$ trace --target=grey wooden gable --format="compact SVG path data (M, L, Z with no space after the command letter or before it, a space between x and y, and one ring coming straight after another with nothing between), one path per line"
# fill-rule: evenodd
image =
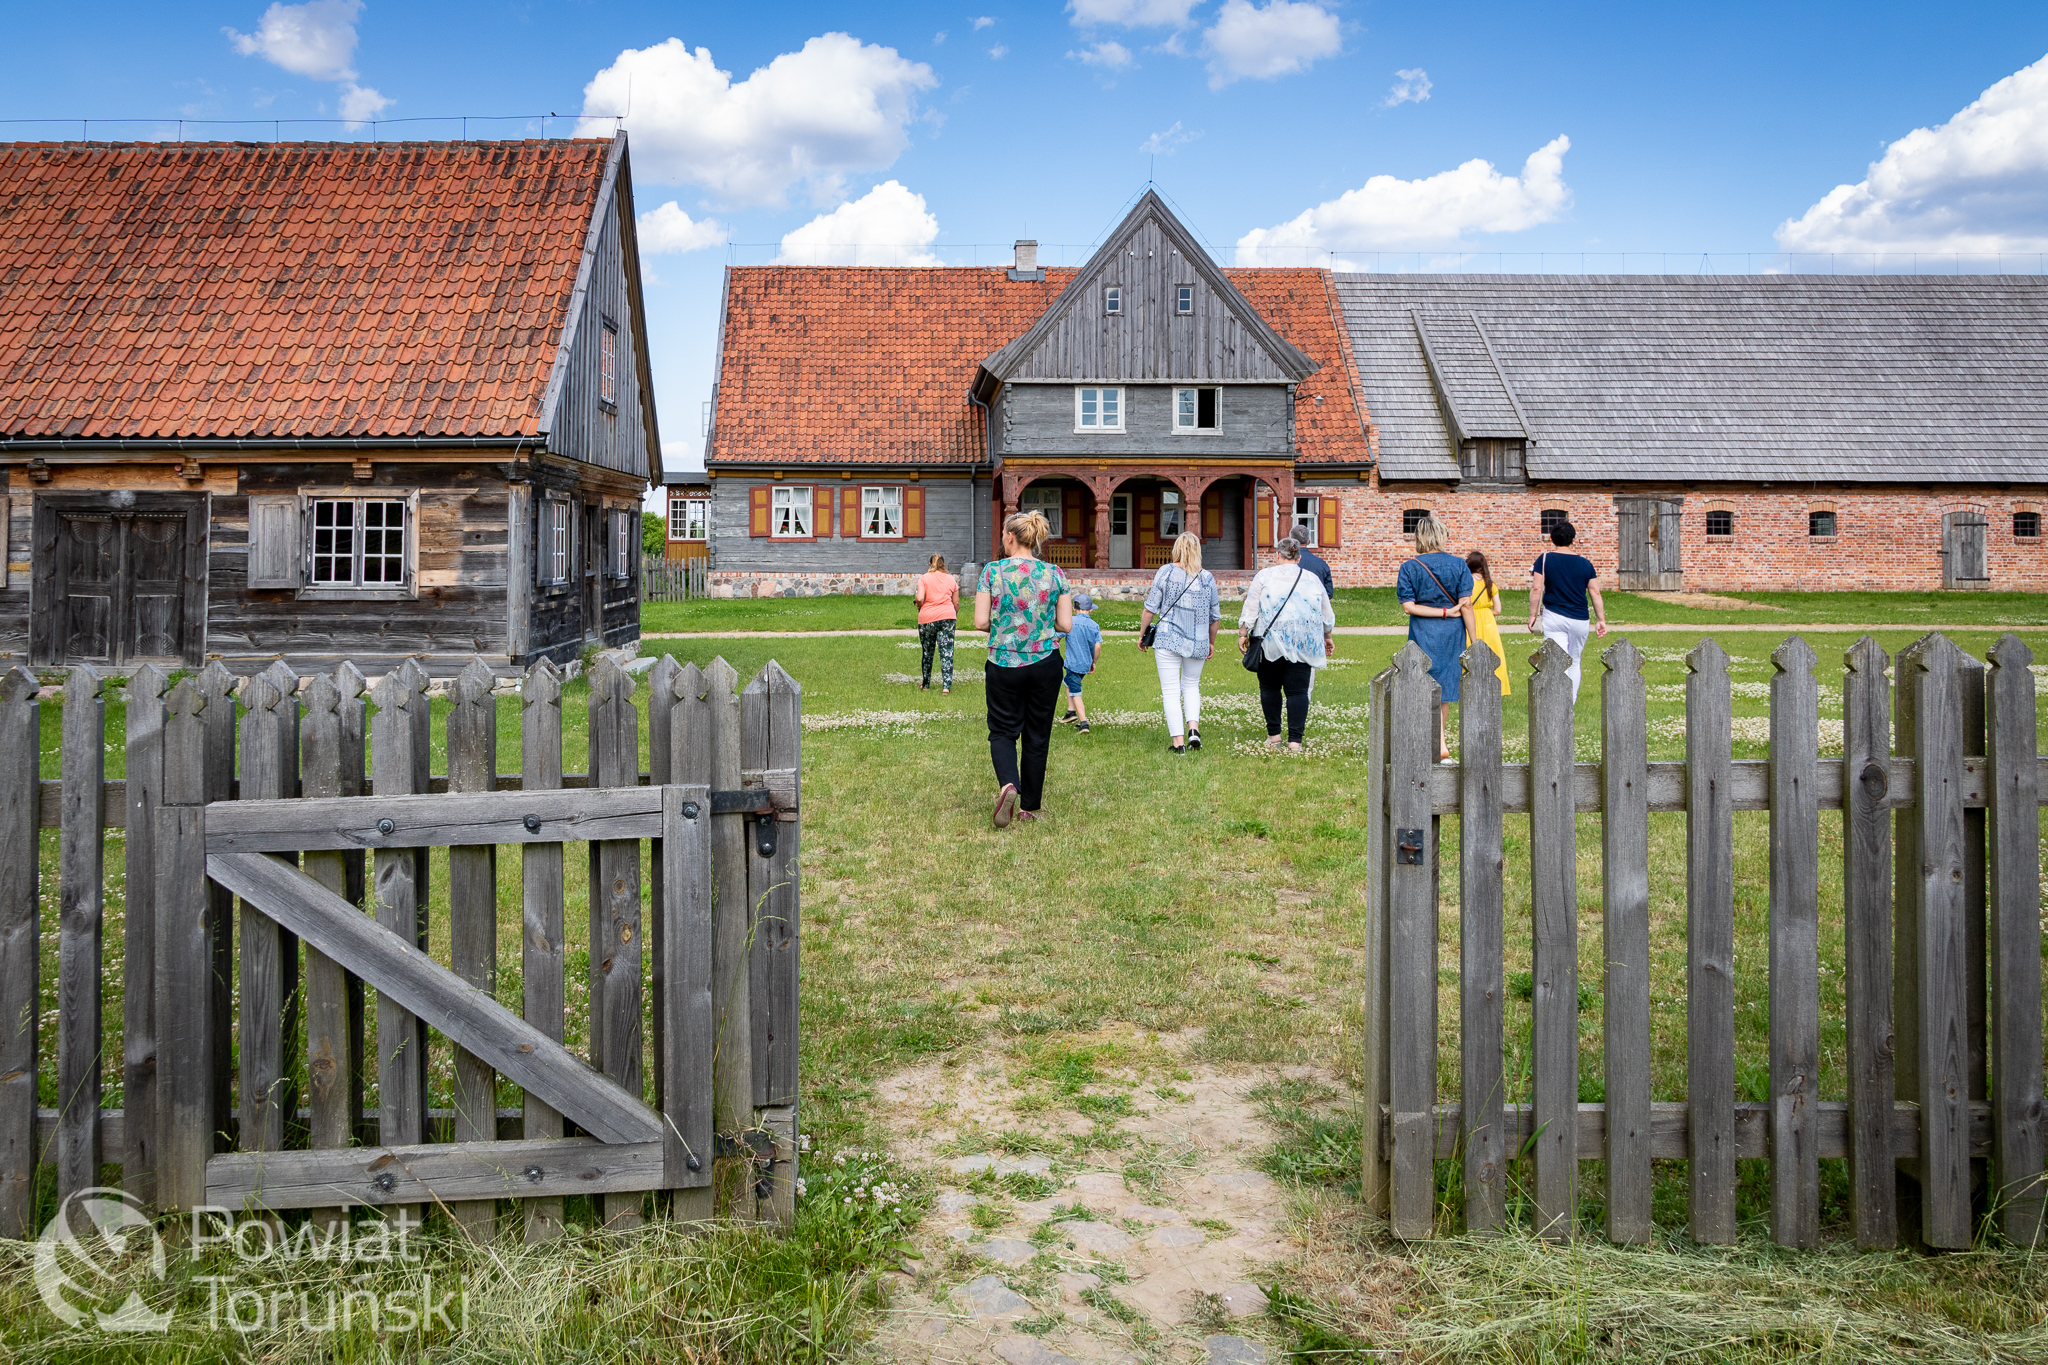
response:
M1527 473L1536 479L1606 482L2048 483L2048 276L1522 276L1473 274L1446 276L1341 275L1336 282L1368 410L1379 431L1380 473L1390 479L1455 480L1459 438L1527 434Z
M1234 382L1293 383L1319 368L1307 355L1278 335L1216 265L1154 191L1148 191L1032 327L984 361L976 386L986 389L989 381ZM1122 291L1122 311L1106 314L1103 292L1113 285ZM1178 286L1194 288L1192 314L1176 313Z

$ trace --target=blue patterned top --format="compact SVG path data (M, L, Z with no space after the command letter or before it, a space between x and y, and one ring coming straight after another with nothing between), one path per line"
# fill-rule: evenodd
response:
M1288 659L1318 667L1326 667L1325 635L1335 626L1333 607L1317 576L1295 563L1282 561L1259 572L1248 589L1240 616L1240 625L1263 637L1263 654L1270 659Z
M1211 655L1210 624L1220 619L1220 597L1215 578L1205 569L1191 579L1181 567L1170 563L1157 570L1144 605L1158 620L1154 647L1189 658L1207 658Z

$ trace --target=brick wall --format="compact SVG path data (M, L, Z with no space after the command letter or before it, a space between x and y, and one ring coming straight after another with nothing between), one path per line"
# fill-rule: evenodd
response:
M1687 591L1844 590L1939 590L1942 585L1942 518L1950 511L1972 510L1988 517L1987 556L1991 590L2048 590L2048 536L2027 540L2013 536L2014 511L2048 512L2048 496L2005 492L1881 490L1826 494L1768 488L1684 495L1680 547ZM1538 529L1542 509L1563 509L1579 532L1573 550L1589 557L1611 582L1617 559L1616 491L1671 497L1667 490L1598 488L1500 491L1452 491L1440 486L1305 485L1300 489L1342 501L1342 546L1320 550L1341 586L1391 585L1400 564L1413 554L1412 539L1401 534L1403 509L1428 508L1446 523L1456 550L1484 549L1502 586L1523 586L1535 557L1550 546ZM1808 535L1808 513L1816 509L1836 512L1838 534L1830 540ZM1733 536L1708 537L1705 517L1711 508L1733 513Z

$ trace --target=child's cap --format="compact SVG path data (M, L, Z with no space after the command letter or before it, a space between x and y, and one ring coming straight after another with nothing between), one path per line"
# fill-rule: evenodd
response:
M1090 594L1084 592L1076 595L1074 601L1075 609L1086 612L1094 610L1096 605L1094 600Z

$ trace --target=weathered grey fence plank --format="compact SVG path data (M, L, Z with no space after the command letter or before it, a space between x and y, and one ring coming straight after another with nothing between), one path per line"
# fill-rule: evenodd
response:
M662 1048L656 1053L661 1071L668 1186L676 1191L680 1207L670 1207L674 1217L701 1217L713 1177L714 1126L711 1099L714 1024L711 982L712 912L710 787L676 784L666 790L664 858L660 866L666 922L656 956L666 986L662 1004L667 1017Z
M1362 995L1363 1035L1361 1044L1362 1110L1367 1117L1361 1165L1361 1196L1369 1212L1386 1221L1391 1219L1390 1148L1381 1119L1389 1103L1388 1013L1390 1005L1389 960L1386 931L1387 899L1390 871L1388 812L1390 808L1387 735L1391 722L1391 690L1394 671L1391 666L1373 677L1369 694L1367 841L1364 930L1366 973Z
M1649 830L1647 788L1647 694L1638 650L1625 639L1607 648L1602 655L1603 800L1602 841L1603 865L1604 1071L1607 1112L1607 1236L1617 1243L1644 1243L1652 1238L1651 1093L1651 1028L1649 986Z
M214 1089L213 1129L216 1144L224 1148L235 1117L234 1092L236 1079L233 1004L235 986L234 899L225 889L208 884L209 939L214 958L209 1035L214 1051L210 1072ZM206 705L197 713L203 728L203 803L225 802L234 795L239 711L236 694L240 680L218 660L212 661L196 678ZM192 830L203 832L203 821L191 825ZM181 861L190 851L180 850Z
M1729 798L1732 727L1731 693L1725 653L1709 638L1689 653L1686 704L1687 761L1688 1089L1691 1150L1689 1165L1689 1214L1693 1239L1702 1243L1732 1243L1736 1236L1734 1110L1735 1097L1733 868L1732 807Z
M377 1063L380 1136L386 1146L412 1146L425 1138L427 1027L380 980L377 995ZM392 670L379 680L372 695L378 709L371 722L371 778L380 797L403 795L417 790L415 747L420 742L417 716L431 705L401 670ZM404 940L419 945L425 923L421 904L425 896L414 851L409 848L378 849L373 870L375 923Z
M99 1183L100 1141L103 870L102 787L104 779L104 703L101 678L89 665L73 667L66 684L62 723L62 807L59 862L58 1074L57 1189L59 1200Z
M590 988L592 1064L634 1097L643 1094L642 1047L643 920L640 893L640 848L637 840L603 840L589 846ZM635 682L610 656L601 656L592 674L589 695L589 769L595 786L634 787L639 775L638 713L633 701ZM641 1223L641 1197L603 1200L606 1225L627 1229Z
M566 840L639 839L659 832L661 803L658 790L631 786L562 792L524 791L405 795L379 794L375 805L309 798L288 802L229 803L213 813L208 830L211 852L264 852L286 847L370 850L489 843L547 843ZM387 833L379 825L387 819L393 826Z
M689 912L702 917L696 929L678 908L670 928L677 937L663 948L674 979L702 983L668 999L670 1041L663 1055L666 1070L664 1114L700 1161L700 1170L692 1175L710 1176L713 1164L709 1151L716 1123L711 1089L718 1017L713 985L713 947L716 883L713 846L725 822L707 818L702 847L707 869L694 882L705 903ZM671 782L710 790L713 770L710 702L703 671L694 662L677 668L670 685L673 704L670 714ZM715 1190L707 1178L700 1183L672 1191L670 1216L682 1221L700 1221L714 1216ZM679 1083L689 1088L679 1092L671 1088Z
M351 1079L357 1072L349 1014L348 982L341 966L310 946L305 953L306 1053L310 1145L317 1150L349 1147L359 1116L350 1107ZM342 794L344 761L340 687L328 675L315 674L303 693L301 785L307 797L338 797ZM306 852L301 862L308 876L347 900L348 872L345 853L334 851ZM319 1210L315 1222L329 1228L346 1218L346 1210L338 1204Z
M1991 1077L1993 1112L1993 1202L2003 1232L2014 1244L2038 1247L2045 1231L2044 1210L2042 978L2040 956L2040 832L2037 749L2037 702L2031 652L2016 635L2006 634L1990 649L1986 695L1987 751L1991 776L1987 811Z
M1579 1170L1572 1148L1578 1100L1578 1026L1576 824L1570 785L1575 746L1571 659L1554 641L1546 639L1531 659L1529 722L1532 815L1530 820L1533 996L1532 1080L1537 1132L1533 1145L1535 1201L1534 1226L1539 1237L1568 1240L1574 1233Z
M1390 821L1395 831L1388 909L1388 953L1390 965L1389 1070L1392 1123L1391 1228L1404 1239L1429 1238L1434 1228L1433 1133L1436 1069L1437 917L1435 869L1427 798L1429 770L1435 766L1437 694L1427 654L1410 641L1394 656L1388 741Z
M285 928L246 901L240 908L240 948L241 988L238 1029L241 1076L241 1120L238 1144L242 1151L281 1151L285 1146L285 1117L296 1109L287 1090L287 1061L297 961L296 943ZM288 730L296 738L297 693L284 694L268 673L247 679L241 692L245 711L242 735L241 792L251 800L281 800L295 795L288 782L284 741ZM295 856L269 854L296 863Z
M1892 840L1885 804L1890 787L1891 703L1886 654L1871 636L1864 636L1844 655L1844 777L1843 790L1845 1020L1851 1216L1856 1242L1865 1249L1891 1248L1897 1241L1895 1161L1888 1140L1895 1085L1892 1040Z
M649 844L650 869L647 914L649 962L650 1022L654 1063L651 1077L655 1110L668 1114L668 1054L669 928L665 902L666 854L663 838L655 837ZM647 704L648 764L651 786L660 787L674 783L673 713L675 705L674 682L681 668L672 654L661 654L647 674ZM666 1212L667 1194L655 1200L657 1217Z
M165 675L154 664L144 664L131 675L127 688L124 801L127 806L124 897L123 1106L127 1119L121 1151L123 1188L146 1208L156 1205L155 1168L159 1135L156 1110L158 1056L155 1014L155 819L161 804Z
M1818 688L1813 672L1816 657L1803 640L1793 635L1774 652L1770 702L1771 807L1769 827L1770 871L1769 972L1770 1095L1772 1106L1772 1231L1778 1245L1805 1248L1818 1246L1820 1183L1816 1126L1819 1098L1819 815L1814 781L1818 749Z
M563 1041L566 1015L564 972L565 956L564 867L561 843L529 843L522 846L522 1013L527 1024L555 1043ZM522 684L521 753L522 790L536 794L561 786L563 744L559 675L545 658L530 666ZM525 1201L524 1240L530 1243L551 1239L564 1231L561 1198L541 1196ZM538 1094L528 1090L523 1096L525 1137L557 1140L563 1134L561 1115Z
M558 1206L563 1196L645 1191L662 1180L663 1148L659 1142L604 1144L582 1138L442 1144L224 1156L210 1166L207 1202L232 1209L260 1204L273 1209L321 1206L338 1199L373 1207L519 1198L530 1204L545 1200Z
M0 1021L0 1148L0 1237L28 1240L35 1235L36 1120L41 1004L40 998L39 803L40 708L35 677L17 664L0 675Z
M217 1064L215 995L210 979L216 970L214 891L205 874L203 841L207 732L203 709L216 704L232 707L232 701L212 702L195 680L188 678L173 688L165 702L162 800L155 833L156 978L154 985L160 1054L158 1081L158 1198L161 1209L186 1211L205 1201L205 1172L220 1130L214 1070Z
M801 828L794 812L769 818L776 827L776 853L748 860L755 879L749 893L755 912L751 983L754 1029L755 1107L790 1107L796 1103L800 909L799 860ZM742 694L742 766L747 769L780 770L800 769L801 731L801 686L772 659Z
M496 846L484 844L452 846L449 851L449 903L451 964L455 974L472 987L496 998L497 946ZM454 681L446 727L449 783L452 792L488 792L493 788L497 764L497 723L493 673L480 658L472 658ZM460 1047L454 1057L455 1142L488 1142L495 1137L496 1077L488 1061ZM471 1239L486 1240L495 1234L496 1215L493 1201L461 1201L448 1205L451 1218Z
M1499 779L1502 750L1502 704L1498 657L1484 641L1474 640L1466 652L1459 718L1461 781L1460 859L1461 917L1461 1096L1469 1119L1464 1150L1465 1225L1469 1232L1498 1229L1505 1217L1508 1164L1513 1157L1499 1119L1505 1099L1502 1062L1504 1037L1504 864Z
M713 1088L715 1131L736 1140L753 1125L753 1088L751 982L752 909L749 900L747 816L732 814L714 816L712 833L715 888L713 944L713 990L717 1015ZM742 739L738 674L721 656L703 670L711 788L728 791L741 772ZM719 1213L733 1218L752 1215L751 1161L738 1157L720 1157L715 1163L715 1202Z

